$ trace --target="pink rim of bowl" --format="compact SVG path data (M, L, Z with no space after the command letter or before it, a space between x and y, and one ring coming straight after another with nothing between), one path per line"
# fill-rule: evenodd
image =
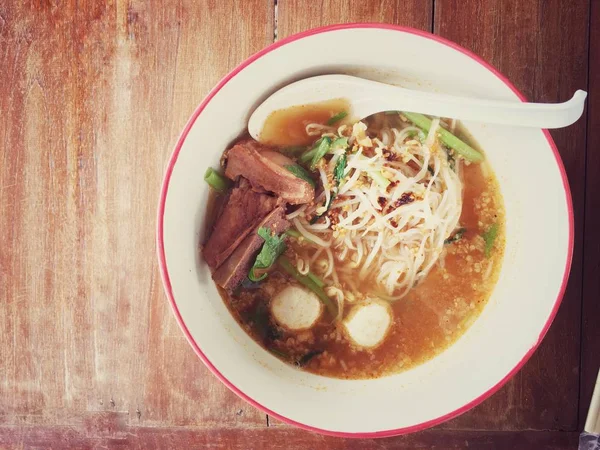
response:
M522 358L517 365L494 386L475 399L456 410L432 420L408 427L373 432L359 433L338 432L321 429L291 420L267 408L248 396L222 375L204 354L191 335L178 309L172 290L165 255L163 233L163 223L166 199L172 172L182 146L197 118L216 94L224 86L243 69L266 54L291 42L315 35L338 30L357 28L371 28L391 30L412 34L436 41L462 53L476 61L495 75L523 101L527 101L525 97L508 79L492 66L470 51L451 41L424 31L395 25L372 23L354 23L328 26L313 29L293 35L272 44L245 60L222 79L204 99L194 112L182 132L169 161L164 177L160 195L157 222L157 248L159 267L166 294L179 324L191 346L202 361L226 386L240 397L258 409L282 421L300 428L326 435L351 438L377 438L395 436L423 430L441 423L464 413L477 405L500 389L504 384L522 368L537 348L550 327L557 312L566 289L572 260L574 241L574 216L570 189L566 172L556 145L547 130L542 130L554 154L561 176L566 197L569 218L568 251L561 287L550 315L539 336L537 341Z

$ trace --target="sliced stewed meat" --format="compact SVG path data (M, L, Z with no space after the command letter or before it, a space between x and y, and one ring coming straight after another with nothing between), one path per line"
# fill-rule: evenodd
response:
M239 175L248 179L255 188L260 188L272 192L290 204L298 204L307 203L313 200L315 192L312 186L306 181L297 177L284 167L295 164L292 160L268 147L250 139L238 143L227 152L227 163L225 174L228 178L235 180Z
M253 190L246 180L241 179L237 186L232 189L213 228L212 232L204 247L203 252L206 262L213 270L217 268L227 259L250 232L280 203L279 199L265 193L260 193Z
M257 233L259 228L264 227L277 234L284 232L289 227L289 223L285 217L285 211L283 206L280 206L275 209L262 220L242 242L231 255L213 274L213 278L216 283L223 288L230 291L236 288L243 279L247 276L264 241Z

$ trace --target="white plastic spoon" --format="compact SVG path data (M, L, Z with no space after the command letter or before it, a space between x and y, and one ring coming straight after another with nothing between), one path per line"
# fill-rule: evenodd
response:
M565 127L575 122L582 114L587 93L578 89L569 101L562 103L527 103L516 101L500 101L462 97L436 93L417 91L346 75L324 75L304 79L290 84L277 91L265 100L252 114L248 123L248 130L253 139L260 140L260 134L266 120L272 112L298 105L303 105L341 98L346 99L351 105L353 118L359 119L384 111L394 110L415 112L434 116L499 124L551 129Z

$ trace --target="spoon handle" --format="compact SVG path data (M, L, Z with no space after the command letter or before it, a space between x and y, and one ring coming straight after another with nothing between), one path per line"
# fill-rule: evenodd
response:
M445 117L468 121L474 121L508 125L551 129L565 127L577 121L582 114L587 93L581 90L577 90L571 99L563 103L530 103L514 101L501 101L462 97L444 94L412 90L381 84L381 89L376 89L377 101L368 101L372 109L377 109L377 111L371 111L367 115L389 109L393 110L397 109L441 117ZM361 105L357 105L358 109L362 109Z

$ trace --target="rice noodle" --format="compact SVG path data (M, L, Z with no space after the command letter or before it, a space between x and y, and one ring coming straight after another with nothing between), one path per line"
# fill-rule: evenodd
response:
M371 280L374 290L383 298L391 301L403 298L412 287L425 278L443 253L444 242L458 225L462 207L461 160L449 161L447 153L438 142L439 119L433 119L428 135L413 126L392 129L385 122L375 138L365 133L365 124L357 123L352 128L344 126L337 129L317 124L307 124L306 129L310 135L334 135L348 137L351 145L343 178L336 197L332 198L332 173L338 159L344 153L336 150L326 164L319 167L319 175L322 189L314 203L298 209L287 216L306 239L310 258L297 268L314 267L323 279L328 290L342 307L347 291L354 299L361 295L355 284L360 280ZM324 213L329 201L333 202L328 213L311 225L311 219ZM390 185L384 188L384 180L390 180ZM338 285L341 274L344 286Z
M298 216L304 212L307 206L306 204L305 204L295 210L291 213L287 215L286 216L287 219L290 220Z
M299 273L303 275L307 275L310 270L310 263L304 259L302 258L298 258L296 263L296 267Z

